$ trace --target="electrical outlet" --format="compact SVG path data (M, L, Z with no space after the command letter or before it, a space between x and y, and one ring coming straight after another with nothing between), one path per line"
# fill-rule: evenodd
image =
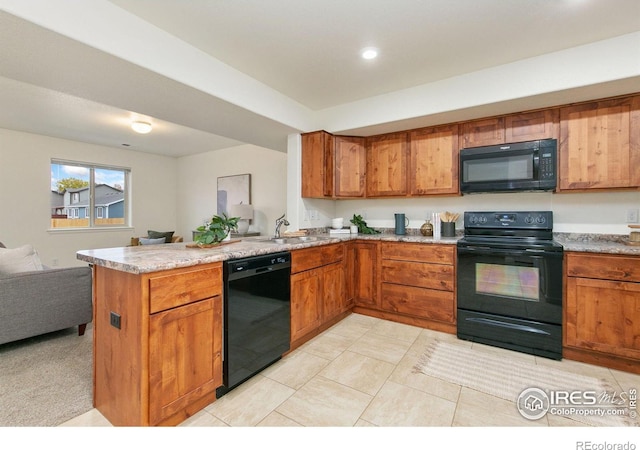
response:
M309 219L312 220L318 220L318 211L316 210L309 210Z
M639 219L639 210L637 209L628 209L627 212L627 223L638 223Z
M59 262L60 261L56 258L53 258L51 263L53 267L54 266L58 266Z
M114 327L118 329L122 328L121 327L121 316L115 312L111 311L110 314L110 324Z

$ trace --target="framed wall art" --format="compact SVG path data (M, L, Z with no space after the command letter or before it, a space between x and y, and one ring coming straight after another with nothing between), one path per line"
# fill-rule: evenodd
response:
M247 205L251 204L251 199L250 195L251 189L251 174L242 174L240 175L218 177L217 182L217 214L221 215L222 213L229 214L229 205L243 204Z

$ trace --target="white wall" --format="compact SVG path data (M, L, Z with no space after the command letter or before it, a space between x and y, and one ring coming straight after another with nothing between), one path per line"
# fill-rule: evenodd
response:
M132 236L146 235L147 230L169 231L176 229L176 194L177 180L175 159L128 150L88 144L9 130L0 129L0 240L8 247L16 247L26 244L33 244L45 265L53 265L55 259L61 267L86 264L77 260L75 255L78 250L99 248L127 246ZM131 168L132 174L131 181L133 196L133 228L109 230L50 231L50 164L52 158L111 165Z
M394 228L394 213L405 213L410 220L409 228L419 228L432 213L448 211L461 213L465 211L540 210L550 210L554 212L554 231L562 232L620 234L628 234L630 230L626 222L627 209L640 209L640 192L634 192L560 193L512 193L476 194L457 197L431 197L411 199L355 200L343 200L335 202L335 217L344 217L346 222L356 213L364 216L369 226ZM462 217L458 220L457 228L462 228Z
M272 235L275 230L275 220L287 211L287 154L247 144L235 147L181 158L177 159L178 173L178 227L186 240L192 240L192 231L202 224L204 220L217 213L216 198L218 177L251 173L251 202L254 207L254 219L250 225L249 231L257 231L264 235Z

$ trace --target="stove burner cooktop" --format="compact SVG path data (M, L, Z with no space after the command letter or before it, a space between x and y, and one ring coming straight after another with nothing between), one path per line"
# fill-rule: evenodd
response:
M553 211L525 211L503 212L464 212L464 237L458 241L458 245L469 245L484 246L494 248L539 248L562 251L562 246L553 241Z

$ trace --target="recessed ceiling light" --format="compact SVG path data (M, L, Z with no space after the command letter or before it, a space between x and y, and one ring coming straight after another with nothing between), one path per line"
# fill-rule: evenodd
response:
M149 133L152 129L152 125L150 123L146 122L139 121L136 121L132 122L131 127L134 131L141 134L145 134Z
M371 47L367 47L362 50L361 53L362 58L370 60L376 58L378 54L378 50L375 48Z

